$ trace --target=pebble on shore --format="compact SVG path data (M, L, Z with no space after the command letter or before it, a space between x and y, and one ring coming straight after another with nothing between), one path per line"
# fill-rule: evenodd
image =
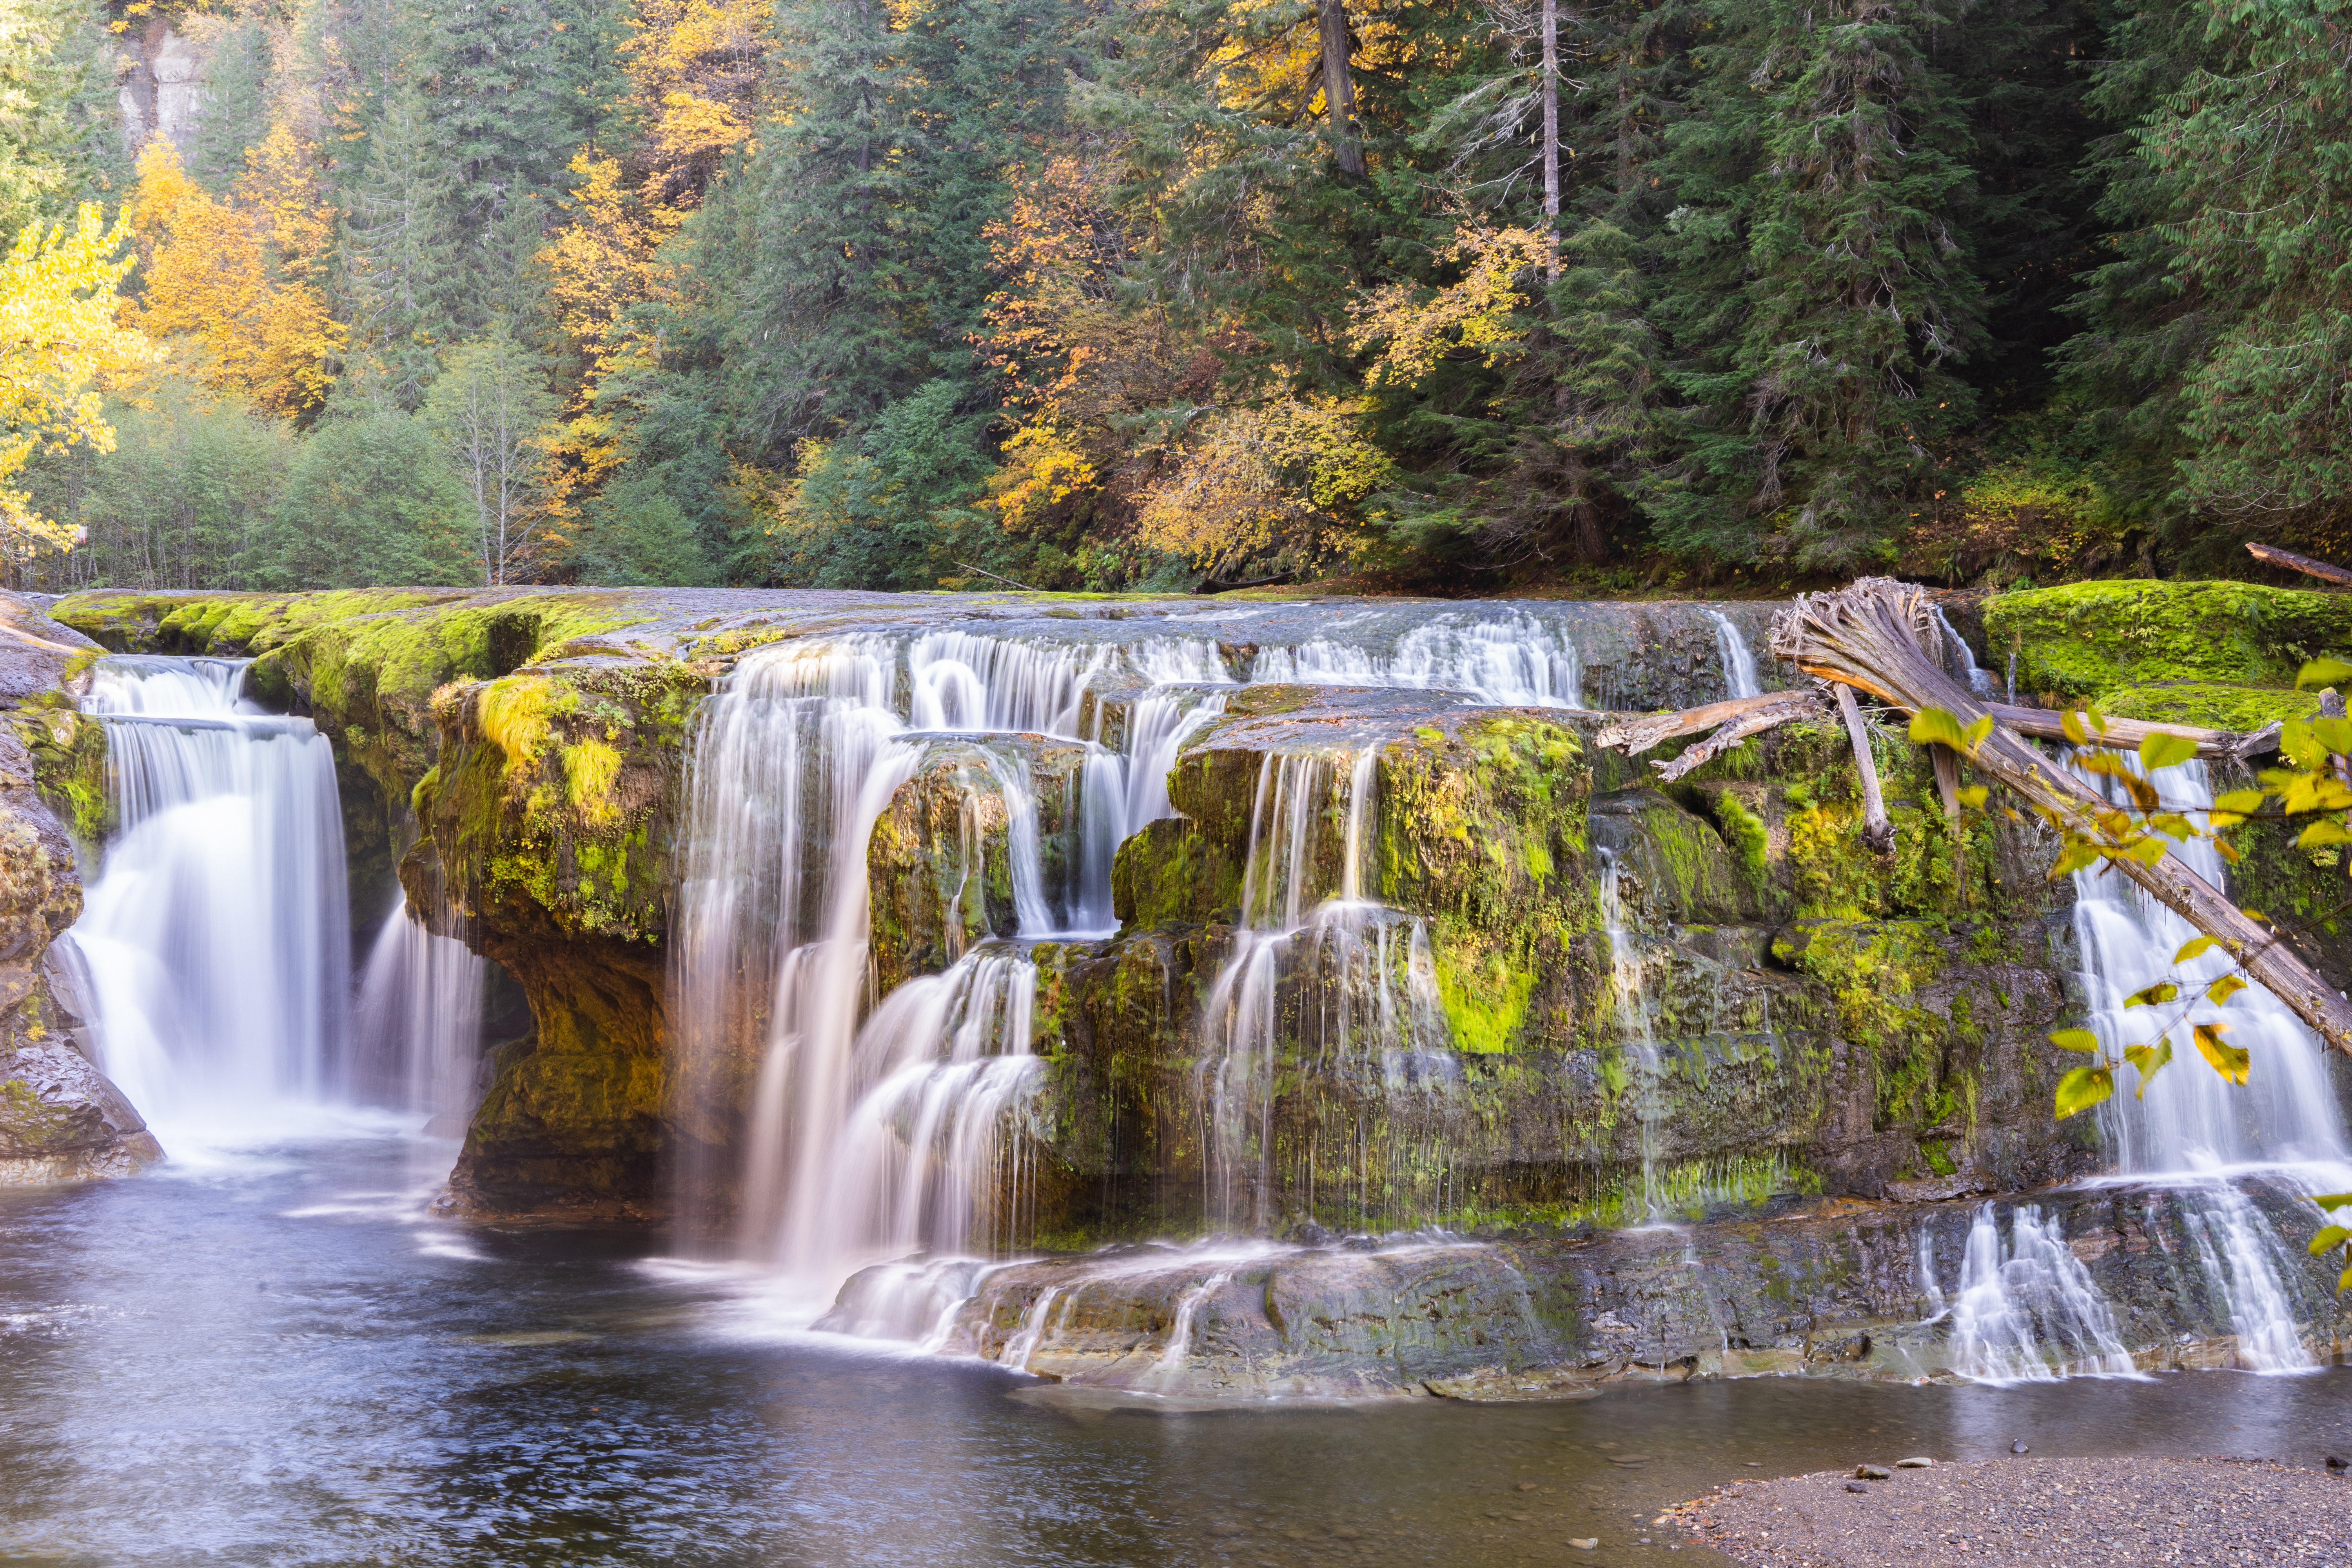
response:
M2254 1565L2352 1563L2352 1497L2347 1482L2317 1468L2294 1468L2262 1459L2122 1458L2103 1459L1997 1459L1906 1470L1866 1487L1852 1485L1850 1468L1769 1481L1737 1481L1672 1510L1687 1541L1712 1547L1743 1568L1958 1568L1961 1565L2075 1568L2079 1565Z

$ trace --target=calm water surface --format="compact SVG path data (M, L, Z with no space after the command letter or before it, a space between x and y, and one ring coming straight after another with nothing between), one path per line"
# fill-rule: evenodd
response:
M2025 1438L2039 1455L2257 1453L2310 1465L2352 1447L2352 1374L2268 1379L2218 1373L1998 1390L1771 1381L1622 1391L1576 1403L1471 1408L1424 1401L1371 1409L1280 1408L1200 1413L1082 1403L994 1369L907 1359L792 1331L757 1280L648 1257L646 1238L477 1232L424 1221L421 1202L449 1150L378 1132L210 1157L129 1183L0 1194L0 1564L799 1564L1720 1563L1646 1527L1658 1508L1723 1480L1903 1457L1982 1458Z

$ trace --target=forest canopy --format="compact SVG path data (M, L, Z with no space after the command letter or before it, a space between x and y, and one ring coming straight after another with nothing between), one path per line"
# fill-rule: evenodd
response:
M374 0L0 1L0 560L13 586L279 587L393 582L730 584L921 589L1012 582L1096 591L1337 578L1420 590L1770 588L1871 569L1955 584L2245 568L2241 541L2352 551L2352 0L532 0L442 9Z

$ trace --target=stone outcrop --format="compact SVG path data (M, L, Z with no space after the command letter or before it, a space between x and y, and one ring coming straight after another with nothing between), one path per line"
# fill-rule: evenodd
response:
M51 619L41 604L26 596L0 593L0 1184L62 1181L124 1173L160 1157L161 1151L135 1111L88 1057L79 1002L69 971L56 962L50 944L80 913L81 884L71 828L93 836L104 830L103 735L75 712L68 685L98 647L80 634Z
M1877 743L1897 845L1883 861L1858 843L1859 793L1844 735L1832 726L1790 726L1661 786L1649 765L1595 749L1598 711L1465 708L1438 694L1268 683L1233 689L1224 715L1184 749L1170 782L1178 812L1125 842L1114 869L1118 935L1040 948L1034 1047L1047 1058L1023 1209L1041 1247L1194 1232L1204 1224L1203 1009L1240 929L1252 818L1270 759L1318 757L1327 823L1355 759L1378 747L1362 835L1390 977L1434 1012L1444 1048L1365 1054L1300 999L1345 994L1338 940L1298 944L1325 984L1290 985L1270 1122L1268 1228L1401 1229L1438 1222L1467 1234L1530 1234L1648 1213L1736 1217L1774 1195L1922 1205L2068 1179L2093 1162L2090 1129L2049 1115L2058 1060L2043 1037L2071 1017L2071 889L2044 879L2052 846L2000 816L1946 820L1924 755L1887 728ZM679 1061L671 899L696 707L745 651L800 638L938 628L1108 638L1175 607L1139 602L714 591L403 590L319 595L81 595L59 612L109 647L253 656L255 689L313 718L335 745L359 887L382 884L412 819L420 835L399 869L415 904L510 972L530 1000L532 1032L500 1046L449 1199L476 1215L659 1219L671 1211L679 1173L729 1170L757 1058L759 1019L691 1092ZM1038 805L1045 879L1060 888L1079 752L1070 742L998 735L939 751L887 805L866 849L877 982L940 969L973 940L1013 931L1003 769L1012 759ZM1720 694L1716 630L1686 606L1575 606L1586 700L1625 709L1673 707ZM2332 905L2342 870L2257 830L2237 875L2263 908ZM1329 609L1265 600L1203 634L1235 679L1328 620ZM2027 595L1948 607L1990 665L2038 646L2055 610ZM1612 876L1644 1027L1629 1029L1601 896ZM2270 700L2294 656L2243 627ZM2346 979L2351 945L2318 930L2299 938L2326 973ZM1129 721L1122 693L1104 692L1086 720L1114 741ZM1341 836L1315 838L1328 887ZM1771 606L1738 607L1752 645ZM730 1196L715 1177L695 1201L722 1210Z

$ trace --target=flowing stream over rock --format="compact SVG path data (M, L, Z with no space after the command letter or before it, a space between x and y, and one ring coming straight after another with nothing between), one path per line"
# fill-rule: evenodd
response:
M68 942L88 975L105 1070L152 1122L244 1123L285 1101L313 1101L336 1089L344 1059L350 990L344 846L331 749L308 720L267 714L238 700L244 661L115 656L96 661L85 709L107 726L109 785L118 829Z

